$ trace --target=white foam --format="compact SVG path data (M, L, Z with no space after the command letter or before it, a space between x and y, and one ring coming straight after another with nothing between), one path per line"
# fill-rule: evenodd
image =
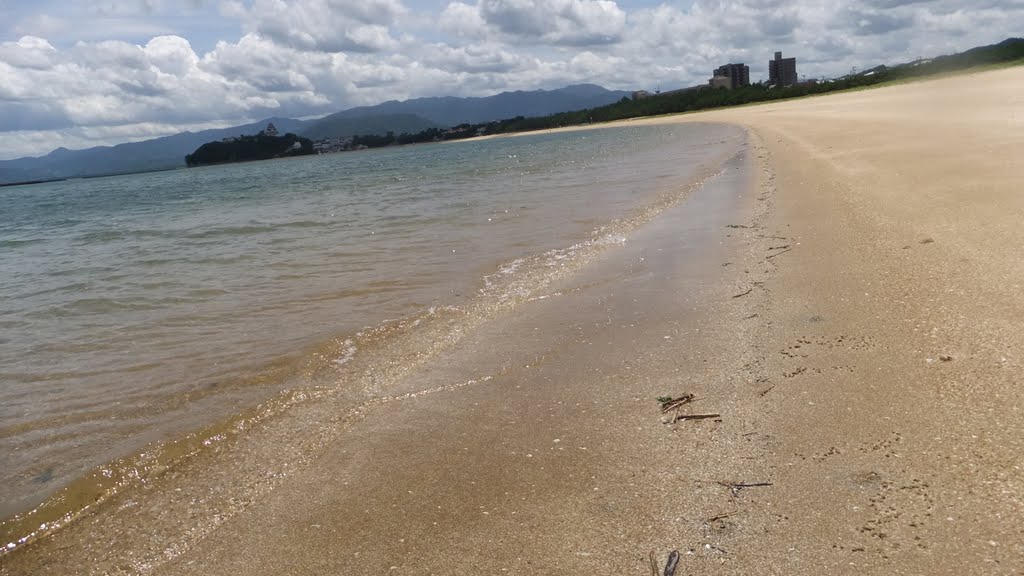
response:
M343 348L341 356L332 361L337 365L343 365L350 361L355 355L357 351L357 348L351 339L346 339L343 343Z

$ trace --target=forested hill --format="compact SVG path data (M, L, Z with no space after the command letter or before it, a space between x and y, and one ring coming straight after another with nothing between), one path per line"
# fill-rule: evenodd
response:
M265 131L253 136L246 136L205 143L194 152L185 157L186 164L190 167L205 165L258 160L314 154L313 145L311 140L289 133L282 136L268 135Z

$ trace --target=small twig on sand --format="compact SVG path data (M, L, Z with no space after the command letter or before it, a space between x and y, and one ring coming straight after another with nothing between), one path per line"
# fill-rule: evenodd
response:
M792 250L794 248L788 248L786 249L781 251L770 255L765 257L766 261L767 260L771 259L779 255L787 252Z
M669 398L661 398L657 399L661 402L662 409L662 413L666 413L681 406L689 403L695 401L695 395L687 393L675 398L667 397Z
M748 290L742 293L732 296L733 299L738 298L746 295L752 292L752 288L749 288Z
M679 553L677 550L673 550L668 557L666 566L664 572L664 576L674 576L676 568L678 564L679 557Z
M744 318L744 320L756 318L760 315L756 313L754 313Z
M766 251L776 250L780 250L788 248L792 247L791 246L790 244L785 244L787 245L783 245L771 247L767 248Z
M655 552L654 550L651 550L649 554L649 563L652 576L658 576L659 567Z
M673 425L673 430L677 429L676 425L679 420L694 420L716 418L720 418L721 414L680 414L680 410L683 406L696 401L695 395L687 393L677 397L659 397L657 400L661 403L662 413L673 412L671 419L663 418L664 423Z
M759 393L759 397L763 397L775 387L774 383L773 385L764 390Z
M726 225L727 228L746 229L750 228L749 226L736 224L729 224L731 225Z
M756 487L762 487L771 486L774 484L770 482L742 483L744 482L736 483L720 481L717 483L729 489L734 497L738 496L740 490L745 488Z
M738 509L725 513L721 514L705 519L704 522L709 523L719 520L727 518L737 513Z
M715 413L713 414L680 414L676 415L675 420L697 420L704 419L721 418L721 414Z

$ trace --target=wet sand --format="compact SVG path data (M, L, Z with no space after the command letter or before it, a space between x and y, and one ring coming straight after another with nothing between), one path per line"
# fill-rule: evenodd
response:
M163 536L138 533L130 543L95 542L84 548L72 531L88 533L89 520L3 559L4 574L46 573L273 574L650 574L648 554L681 551L679 574L1012 574L1024 571L1024 484L1022 399L1024 243L1024 67L881 89L644 122L719 121L742 124L751 131L742 152L683 203L665 212L500 322L483 323L398 383L393 401L373 404L291 470L267 470L267 486L251 502L233 503L214 530L190 534L171 548ZM721 414L718 418L664 424L656 396L696 395L684 412ZM206 511L215 505L196 493L179 497Z
M767 473L762 462L741 459L759 450L740 440L752 423L736 400L752 378L747 364L757 322L741 320L754 313L757 301L732 297L751 285L746 263L732 259L738 248L751 248L749 234L726 236L739 213L755 218L756 199L748 193L752 148L745 151L726 164L723 172L629 237L626 243L600 253L583 268L501 321L479 327L464 344L433 359L426 373L419 371L399 386L417 390L424 376L435 382L476 381L466 387L408 398L367 415L305 469L257 505L237 515L194 549L162 568L168 574L234 573L241 570L269 574L305 574L634 573L645 568L648 550L674 546L696 519L719 511L718 502L688 504L727 494L713 479L744 469ZM720 421L680 422L677 431L663 424L656 397L690 391L702 398L694 406L729 414Z

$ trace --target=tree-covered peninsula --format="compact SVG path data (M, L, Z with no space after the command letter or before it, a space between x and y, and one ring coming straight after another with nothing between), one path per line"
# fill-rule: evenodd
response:
M253 136L242 136L206 143L184 158L188 167L206 165L270 159L293 156L309 155L314 153L312 140L288 133L280 137L272 123L266 129Z

